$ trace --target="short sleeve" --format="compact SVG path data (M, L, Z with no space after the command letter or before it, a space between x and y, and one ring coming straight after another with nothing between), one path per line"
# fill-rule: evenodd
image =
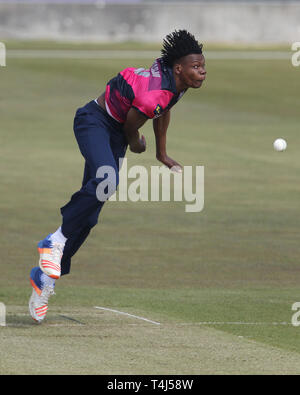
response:
M134 108L146 116L147 118L152 119L160 115L168 105L171 100L173 96L173 93L169 91L148 91L143 94L136 97L135 98L132 103L132 107Z

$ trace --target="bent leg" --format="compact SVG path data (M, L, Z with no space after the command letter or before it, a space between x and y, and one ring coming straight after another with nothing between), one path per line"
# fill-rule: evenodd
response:
M81 188L81 189L72 196L70 202L60 209L63 217L62 232L66 238L70 238L74 232L89 225L89 218L102 209L104 201L99 201L96 194L98 185L108 177L106 176L98 177L97 174L98 169L103 166L108 166L113 170L115 179L112 181L114 185L118 185L118 169L110 144L110 139L109 132L104 129L98 127L77 128L75 131L76 137L82 154L86 161L86 167L89 171L89 177L85 174L85 181L87 181Z
M101 205L93 214L89 219L89 223L87 227L81 228L72 234L68 239L65 245L63 256L61 262L61 276L68 274L70 272L71 264L71 259L75 254L84 242L88 236L92 228L97 222L98 216L102 207ZM82 187L84 187L91 178L91 175L89 167L86 162L83 176Z
M70 271L71 257L75 254L86 239L90 232L91 228L97 224L99 214L104 204L104 201L99 201L96 194L98 185L107 177L97 175L98 169L102 166L109 166L114 170L115 180L114 192L118 184L119 176L119 159L124 158L127 146L127 142L120 125L112 124L111 119L104 116L96 110L93 114L82 109L77 112L74 122L74 131L81 152L85 160L85 166L83 179L81 189L73 195L69 203L60 209L63 217L62 232L68 239L66 243L62 260L62 274L66 274Z

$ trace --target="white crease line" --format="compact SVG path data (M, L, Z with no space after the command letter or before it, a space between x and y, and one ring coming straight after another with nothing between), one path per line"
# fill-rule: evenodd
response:
M246 60L269 60L276 59L274 60L285 59L290 59L292 54L287 51L208 51L203 55L207 55L207 59L212 59L219 60L226 59L233 60L231 59Z
M291 323L287 322L220 322L209 321L205 322L185 323L179 323L175 325L180 326L184 326L203 325L276 325L291 325Z
M97 50L53 49L46 50L38 49L7 49L7 58L49 58L58 59L62 58L69 59L133 59L131 58L142 59L155 58L160 56L160 51L147 51L125 50ZM227 59L230 60L234 59L245 60L257 60L288 59L291 57L291 53L287 51L207 51L203 53L208 59L219 60Z
M11 50L7 49L7 58L35 58L74 59L126 59L139 58L143 59L159 57L159 51L144 51L110 50L67 50L69 49L61 50Z
M160 325L160 323L147 319L143 317L138 316L116 310L108 308L96 306L94 306L94 308L107 311L113 312L119 314L128 316L134 318L142 320L156 325Z

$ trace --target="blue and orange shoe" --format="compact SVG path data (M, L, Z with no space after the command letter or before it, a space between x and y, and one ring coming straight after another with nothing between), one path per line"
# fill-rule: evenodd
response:
M64 244L52 242L50 233L46 238L38 243L38 250L40 254L39 265L42 271L48 276L54 279L60 278L61 274L61 259L63 254Z
M48 309L48 300L50 296L54 295L55 280L52 279L45 275L39 267L34 267L30 273L30 282L33 288L31 296L29 302L29 311L32 317L36 322L41 323L45 319Z

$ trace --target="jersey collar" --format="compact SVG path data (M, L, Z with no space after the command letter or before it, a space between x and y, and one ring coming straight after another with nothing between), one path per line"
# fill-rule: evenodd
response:
M168 90L175 94L179 94L178 93L176 89L176 83L173 72L173 69L165 64L161 58L160 58L156 60L160 63L162 75L162 89L164 90Z

